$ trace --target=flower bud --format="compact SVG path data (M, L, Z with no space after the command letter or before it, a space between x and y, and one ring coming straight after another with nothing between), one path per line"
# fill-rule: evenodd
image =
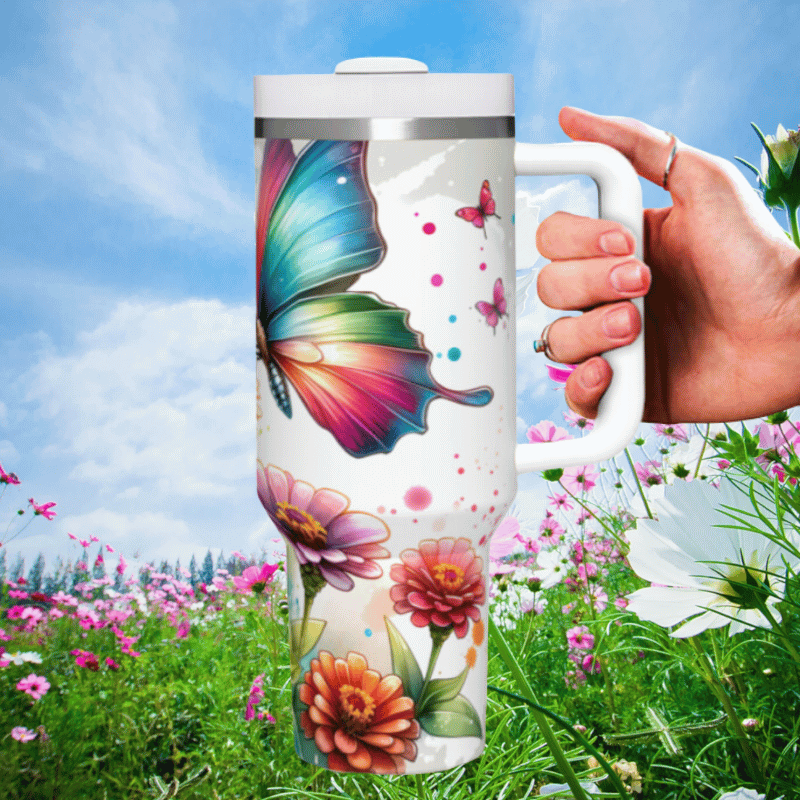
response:
M790 214L800 206L800 159L798 155L800 148L800 131L794 130L787 131L780 123L775 136L764 135L757 126L752 124L763 146L760 171L742 159L737 159L756 174L765 203L770 207L783 206L791 210Z

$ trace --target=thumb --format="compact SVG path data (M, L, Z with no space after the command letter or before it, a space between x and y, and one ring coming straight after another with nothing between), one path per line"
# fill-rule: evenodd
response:
M629 160L638 174L659 186L663 186L664 174L675 139L665 132L632 118L603 116L594 114L572 107L563 107L559 115L559 122L564 132L574 140L596 142L608 145L617 150ZM679 159L675 158L669 174L670 190L681 184L676 174Z

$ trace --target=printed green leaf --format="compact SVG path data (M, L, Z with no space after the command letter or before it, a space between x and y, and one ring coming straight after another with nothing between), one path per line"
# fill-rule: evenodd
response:
M300 663L301 659L310 652L320 639L326 625L326 621L318 619L308 619L304 636L301 643L302 619L291 620L290 627L290 647L291 679L293 683L300 677L302 670Z
M405 695L412 698L416 703L423 685L423 677L418 664L410 648L400 633L387 617L384 617L389 638L393 671L402 681Z
M432 679L417 702L417 716L423 715L428 711L436 710L441 704L457 697L465 681L469 668L465 667L461 674L451 678Z
M477 712L471 704L461 694L452 699L439 703L435 710L431 710L418 717L418 721L423 729L431 735L445 737L476 736L480 737L482 733L480 720Z

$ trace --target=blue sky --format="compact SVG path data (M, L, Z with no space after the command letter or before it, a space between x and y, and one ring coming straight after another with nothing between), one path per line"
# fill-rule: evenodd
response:
M420 59L436 72L512 72L515 76L518 141L565 141L556 121L559 107L573 104L599 113L632 116L671 131L687 142L730 159L738 155L758 164L759 148L750 121L768 132L800 123L796 70L800 4L781 2L624 1L377 0L197 3L196 2L9 2L0 13L0 220L0 463L24 481L0 500L0 528L28 498L57 502L55 521L36 520L8 549L32 557L80 554L65 534L95 535L130 557L188 560L208 548L256 552L274 535L254 491L255 427L252 75L331 72L338 61L365 55L396 55ZM559 208L582 214L597 207L589 180L549 178L519 180L518 215L529 222L517 268L542 265L532 247L536 221ZM548 382L542 360L521 356L518 399L519 431L545 417L560 421L563 406ZM544 486L535 475L520 479L520 501L539 519ZM547 318L529 299L519 326L521 341L531 342ZM664 205L667 194L648 184L645 205Z

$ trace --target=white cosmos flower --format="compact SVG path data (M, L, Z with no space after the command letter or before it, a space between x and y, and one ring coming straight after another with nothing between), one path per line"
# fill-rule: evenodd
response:
M794 555L759 532L719 526L737 524L723 511L722 506L734 507L746 519L744 512L755 513L748 496L724 479L718 489L702 481L679 481L667 488L664 497L651 502L659 520L639 519L637 529L626 532L630 543L629 563L638 576L656 585L641 589L628 596L628 609L643 619L669 628L684 620L689 620L670 635L674 637L690 637L710 628L718 628L730 623L730 633L735 634L753 627L769 627L769 621L756 606L754 595L732 584L765 581L777 597L766 597L766 606L774 606L784 595L785 560L796 571L800 562ZM780 621L778 610L770 609L773 616Z
M541 589L548 589L557 585L567 577L571 564L569 557L565 552L561 552L557 547L550 550L543 550L537 554L536 561L537 568L534 572L534 577L538 578L541 582Z

